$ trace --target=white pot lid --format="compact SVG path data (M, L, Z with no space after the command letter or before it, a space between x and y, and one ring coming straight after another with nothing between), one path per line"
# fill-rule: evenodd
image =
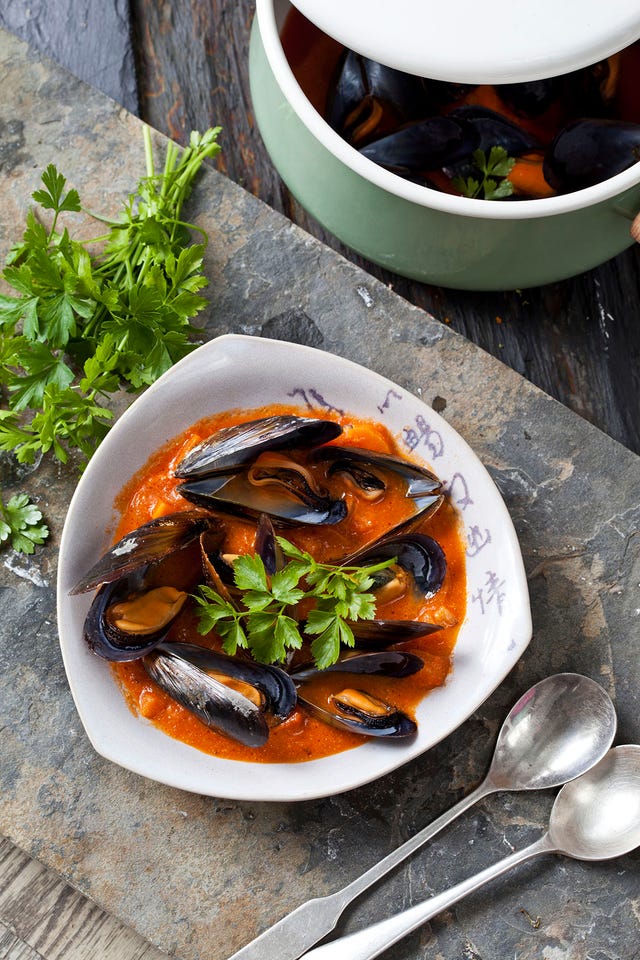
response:
M540 79L563 74L597 62L618 51L640 37L640 0L521 0L504 8L484 5L477 0L458 0L454 2L418 0L293 0L296 7L323 31L348 47L370 58L413 74L462 83L509 83Z

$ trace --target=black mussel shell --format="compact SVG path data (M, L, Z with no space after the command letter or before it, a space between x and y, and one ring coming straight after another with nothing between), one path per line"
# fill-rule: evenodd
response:
M420 78L384 65L347 49L339 63L327 114L327 120L332 127L350 142L360 144L374 135L378 136L399 125L426 115L429 111L426 104L424 81Z
M267 575L272 576L286 565L286 560L281 547L278 543L273 525L269 517L265 514L261 514L257 525L255 544L255 553L262 559Z
M396 738L403 738L415 735L418 726L405 714L362 691L345 691L332 695L331 702L327 707L323 707L305 698L303 693L298 693L299 702L313 715L327 724L366 736ZM357 706L353 703L355 698Z
M245 696L210 676L189 660L164 650L160 652L153 651L144 658L143 663L150 677L170 696L195 715L207 726L249 747L261 747L268 741L269 731L264 714L260 708Z
M547 150L543 167L544 176L551 186L559 192L564 193L586 188L614 176L640 161L640 125L626 122L603 119L583 119L570 124L559 133Z
M347 513L346 504L341 500L334 500L313 490L302 473L292 461L288 469L270 469L263 472L263 478L259 487L250 481L248 471L231 475L216 475L183 483L177 488L180 494L197 505L228 512L241 516L255 518L263 514L284 523L317 524L335 524L344 519Z
M399 175L414 174L447 166L472 154L479 145L479 134L472 125L460 120L436 116L407 126L362 148L360 154Z
M228 474L240 469L246 464L256 459L260 453L270 450L276 450L313 447L328 442L341 434L342 429L338 422L288 415L262 418L220 430L190 451L175 470L175 476L181 479L194 479L216 474Z
M563 77L552 77L544 79L510 84L501 84L496 88L499 95L504 102L515 111L529 117L537 117L544 113L549 107L561 97L564 87Z
M442 625L413 620L402 621L384 620L359 620L349 623L355 637L357 647L369 650L380 650L394 644L401 643L428 635L442 629Z
M171 643L160 647L161 651L175 655L191 663L203 671L212 671L226 675L250 684L263 693L267 703L267 708L278 720L284 720L292 713L297 703L296 687L290 676L283 670L276 666L255 663L251 661L238 659L194 644L182 643Z
M473 149L481 149L487 156L492 147L498 146L504 148L509 156L514 157L540 149L540 143L535 137L502 115L488 108L469 104L454 109L448 116L471 126L477 134L477 144ZM455 161L443 164L443 166L451 166ZM468 151L470 156L474 151Z
M321 448L312 455L312 460L332 462L326 474L332 476L346 475L365 497L374 498L383 493L386 488L385 474L392 472L403 478L406 483L406 497L414 502L417 514L397 526L403 526L431 513L442 503L441 482L434 474L419 465L395 456L357 448L331 446Z
M103 585L96 595L86 617L83 629L83 639L92 652L103 659L113 662L123 662L142 658L165 639L172 625L172 620L153 634L137 634L124 632L111 623L106 614L109 608L144 590L144 576L147 568L142 568L115 582Z
M401 535L393 535L368 546L343 560L343 564L369 566L390 558L396 558L396 564L373 575L374 581L372 591L377 592L396 577L395 566L399 567L407 577L416 595L429 599L436 594L442 585L446 571L446 558L440 545L432 538L424 534L413 533Z
M212 517L208 517L200 511L191 510L179 512L152 520L121 538L89 571L73 588L69 593L77 594L91 590L103 584L116 581L139 568L158 561L188 545L215 522Z
M303 664L291 672L292 679L297 683L307 680L315 676L329 672L342 672L347 673L376 675L399 678L407 677L421 670L424 665L423 659L413 654L396 651L385 651L383 652L358 653L345 657L323 670L318 669L314 664Z
M383 473L389 471L399 474L407 481L407 496L414 498L438 492L441 488L441 482L433 473L413 462L391 455L354 447L329 446L315 451L312 456L313 461L332 461L329 473L355 472L358 466L377 468ZM373 473L373 481L381 481ZM360 475L367 477L366 471L362 470Z

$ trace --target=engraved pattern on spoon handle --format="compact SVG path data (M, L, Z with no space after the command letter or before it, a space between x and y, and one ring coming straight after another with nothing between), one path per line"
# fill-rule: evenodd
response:
M557 850L546 833L537 841L523 850L516 852L446 891L389 918L364 929L315 948L303 955L302 960L371 960L424 923L490 881L498 877L515 866L540 854Z
M311 900L298 907L233 955L229 960L297 960L306 951L333 930L345 908L361 893L403 861L480 799L496 790L487 777L478 787L443 814L342 889L325 897Z

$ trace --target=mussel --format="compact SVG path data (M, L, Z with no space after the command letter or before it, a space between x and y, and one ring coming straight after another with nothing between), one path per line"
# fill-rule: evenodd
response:
M195 504L254 518L264 513L277 520L286 523L311 524L335 524L344 519L348 509L342 499L333 500L323 490L319 489L314 479L303 466L283 455L271 452L262 454L244 470L231 475L217 474L179 484L178 490L181 495Z
M425 93L422 79L376 62L347 49L338 66L333 95L328 109L327 118L331 126L353 145L358 146L374 138L379 137L403 124L425 115Z
M389 602L409 592L420 598L430 599L438 592L443 583L446 571L446 558L441 546L432 538L424 534L412 533L401 535L389 536L347 557L342 563L365 565L373 565L384 560L395 558L395 563L373 575L374 583L371 589L375 592L379 603Z
M321 670L313 664L302 664L291 670L291 678L297 683L308 680L313 677L331 672L340 672L364 675L374 675L400 678L409 676L419 671L424 665L423 660L414 654L397 651L387 651L368 653L353 653L343 657L335 663L325 669Z
M516 112L529 117L537 117L544 113L561 97L564 84L562 77L552 77L546 79L499 85L497 89L499 95L504 102Z
M174 699L197 716L206 725L250 747L262 747L268 740L269 730L260 696L252 698L204 671L189 660L164 648L161 652L153 651L145 657L143 663L150 677ZM251 691L256 689L253 685L247 684Z
M105 583L112 583L131 572L145 565L156 563L193 542L205 531L217 522L214 517L200 511L182 511L154 519L124 536L94 564L85 576L80 579L70 591L72 595L87 592Z
M401 520L390 529L387 534L426 518L436 511L443 502L441 481L427 469L402 458L360 448L325 446L313 452L311 459L317 462L328 461L327 479L335 477L348 484L359 498L375 502L383 497L392 476L399 477L405 486L405 496L415 509L407 519Z
M256 663L250 660L231 657L219 652L192 643L176 643L162 644L157 648L159 652L164 652L188 661L205 673L219 678L226 677L254 687L261 692L265 699L264 708L278 720L283 720L290 716L296 705L296 687L291 677L282 669L276 666Z
M336 422L293 416L273 416L252 421L219 431L190 452L178 466L174 475L187 481L179 485L178 490L187 500L205 508L229 512L245 517L256 518L264 513L284 523L329 524L340 522L346 515L346 506L341 499L333 500L320 488L307 469L281 450L304 449L324 444L341 433L342 429Z
M172 586L149 587L145 582L148 566L121 577L117 582L104 584L95 597L85 620L83 631L84 641L92 652L104 659L114 662L132 661L143 657L165 639L187 596L186 592L178 590Z
M184 511L153 520L121 538L73 588L72 593L80 593L99 587L85 620L83 636L90 650L102 658L113 661L125 661L141 658L166 637L187 598L186 589L198 582L199 572L197 562L191 574L185 570L176 579L172 556L191 545L215 521L198 511Z
M289 415L262 418L221 429L191 450L183 459L175 470L175 477L190 480L220 474L228 475L257 459L260 454L266 451L314 447L328 442L341 434L342 428L337 422Z
M357 647L367 650L382 650L391 645L404 642L426 636L443 629L442 625L415 620L362 620L349 623L355 638Z
M558 192L565 193L589 187L621 172L640 161L640 125L608 119L583 119L570 124L559 133L550 146L545 156L544 167L545 178Z
M414 735L417 730L417 725L410 717L392 705L362 690L350 688L346 688L329 696L327 704L323 706L307 698L304 693L298 692L299 702L313 715L327 724L362 735L377 737L402 738Z
M445 117L436 116L406 126L361 148L359 152L364 156L391 171L400 175L413 174L434 170L451 165L470 155L478 148L480 141L479 135L472 125L449 116Z
M477 132L477 148L488 154L492 147L502 147L510 156L514 157L540 149L540 142L531 134L499 113L484 106L469 104L465 104L448 113L448 117L469 125ZM447 166L452 164L442 164Z

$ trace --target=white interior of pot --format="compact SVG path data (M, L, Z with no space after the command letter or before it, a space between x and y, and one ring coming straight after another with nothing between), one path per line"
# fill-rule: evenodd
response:
M541 199L530 199L507 203L462 197L439 192L404 179L364 157L337 134L314 108L301 88L289 65L280 40L280 31L291 5L287 0L257 0L257 14L261 37L268 60L285 97L312 135L339 160L362 177L390 193L422 206L461 216L497 220L512 220L531 219L566 213L599 203L617 196L640 182L640 162L619 174L593 186L567 194Z

